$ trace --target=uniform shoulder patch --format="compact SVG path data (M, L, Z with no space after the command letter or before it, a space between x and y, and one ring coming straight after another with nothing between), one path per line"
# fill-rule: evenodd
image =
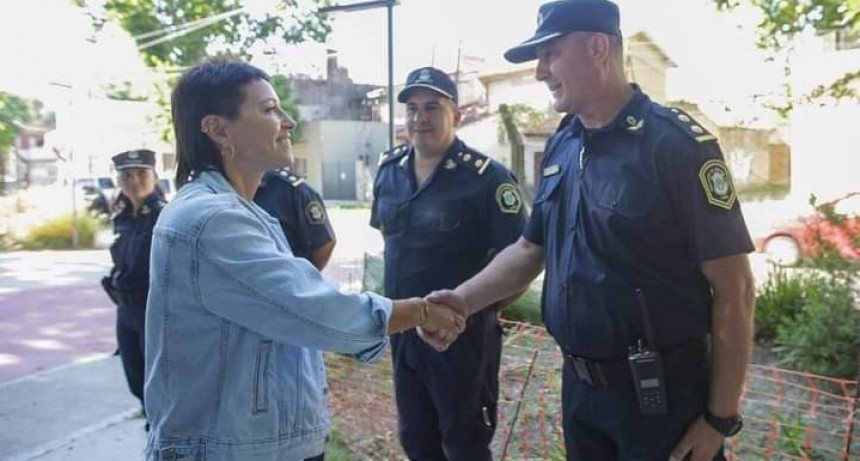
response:
M480 175L484 174L490 166L492 159L485 155L470 149L466 149L456 154L455 158L457 163L464 166Z
M305 216L308 222L313 225L319 225L324 223L326 218L325 210L321 202L317 200L312 200L306 204L304 212L305 212Z
M677 108L658 107L654 110L656 114L668 120L675 126L679 128L685 135L699 143L712 141L716 141L717 137L709 132L685 112Z
M305 180L299 176L292 173L288 170L284 168L275 171L275 176L294 187L296 187L305 182Z
M500 210L504 213L511 214L515 214L519 213L522 207L522 200L517 186L511 183L502 183L497 188L495 192L495 197Z
M707 199L708 203L717 207L728 210L732 208L737 199L729 170L723 160L717 159L709 159L701 167L698 174L702 187Z
M409 152L409 145L404 144L396 147L394 149L381 153L379 157L378 167L382 167L384 165L392 163L400 159Z

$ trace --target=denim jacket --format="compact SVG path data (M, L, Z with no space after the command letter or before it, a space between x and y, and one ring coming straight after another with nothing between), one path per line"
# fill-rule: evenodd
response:
M183 186L174 200L162 210L153 234L147 320L145 401L151 428L145 448L148 461L280 461L297 460L321 454L329 428L324 367L321 349L353 354L360 361L376 360L385 349L392 302L370 293L346 294L328 281L306 260L294 257L277 221L252 202L240 197L220 173L204 172L199 178Z

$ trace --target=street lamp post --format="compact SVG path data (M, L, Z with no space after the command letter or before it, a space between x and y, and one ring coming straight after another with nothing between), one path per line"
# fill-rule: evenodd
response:
M68 157L67 161L68 169L67 173L71 184L71 195L72 205L71 209L72 233L72 248L77 249L79 245L79 239L78 218L76 182L77 178L75 159L75 145L71 140L75 134L73 130L74 116L73 112L74 108L75 87L68 84L56 82L50 82L49 85L62 88L68 91L69 99L65 121L67 126L59 128L70 134L66 140L68 150Z
M388 123L389 132L388 139L388 146L390 151L394 146L394 98L393 94L394 90L393 85L393 7L400 4L399 0L374 0L347 4L323 7L318 10L322 13L326 13L342 11L346 12L359 11L384 7L387 7L387 57L388 85L387 94L389 118Z

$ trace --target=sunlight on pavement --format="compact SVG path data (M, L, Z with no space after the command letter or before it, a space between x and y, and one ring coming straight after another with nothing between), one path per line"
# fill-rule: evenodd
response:
M0 366L8 365L17 364L21 362L21 357L15 355L0 353Z
M42 350L63 350L68 348L68 346L56 340L48 339L40 339L38 340L19 340L18 342L22 345L33 349Z

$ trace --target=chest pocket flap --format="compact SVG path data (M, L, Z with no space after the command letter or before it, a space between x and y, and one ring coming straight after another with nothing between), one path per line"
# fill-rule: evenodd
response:
M563 182L563 178L565 175L563 170L563 166L559 165L560 171L549 176L542 177L535 194L534 203L537 204L547 201L554 195L559 188L559 185Z

